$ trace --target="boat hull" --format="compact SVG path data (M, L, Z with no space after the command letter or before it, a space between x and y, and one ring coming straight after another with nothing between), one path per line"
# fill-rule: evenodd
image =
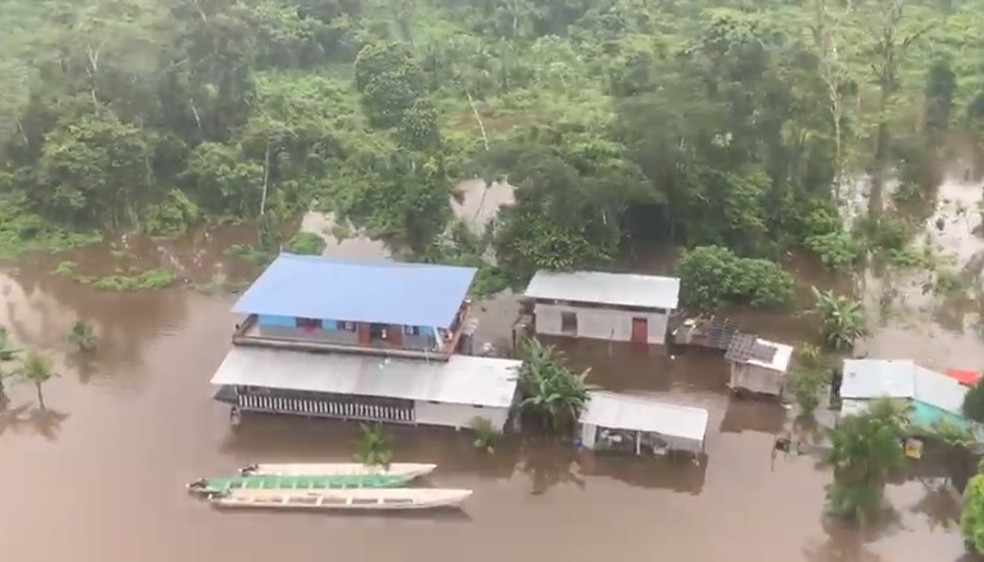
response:
M401 488L412 480L411 476L376 473L363 475L308 475L292 476L270 475L251 475L227 477L203 478L186 485L190 493L201 495L211 495L224 493L235 490L321 491L325 490L371 488Z
M407 488L403 489L368 489L300 491L260 490L235 490L209 499L213 505L220 508L291 509L323 510L330 511L341 510L362 511L399 511L431 509L458 505L472 494L472 490L442 489L424 489Z
M436 469L437 464L413 463L392 463L387 467L369 466L359 463L263 463L240 468L240 474L245 475L309 476L358 476L379 475L402 476L413 478L421 477L431 473Z

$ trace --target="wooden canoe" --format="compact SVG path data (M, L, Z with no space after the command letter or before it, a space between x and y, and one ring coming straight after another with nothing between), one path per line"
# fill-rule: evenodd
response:
M202 478L187 485L189 492L201 495L211 495L236 490L309 490L371 488L393 488L405 486L413 478L405 475L394 475L377 473L362 475L305 475L292 476L270 475L255 475Z
M437 464L413 463L392 463L388 467L370 466L359 463L286 463L282 464L262 463L244 467L240 469L240 475L268 475L291 476L315 475L320 476L356 476L377 475L404 476L412 479L426 475L436 470Z
M224 508L263 508L286 509L336 510L413 510L437 508L458 505L472 494L472 490L448 489L381 488L376 489L320 490L234 490L209 498L213 505Z

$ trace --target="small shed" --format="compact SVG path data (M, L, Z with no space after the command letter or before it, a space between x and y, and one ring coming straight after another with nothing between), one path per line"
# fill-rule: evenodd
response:
M602 391L591 391L589 401L580 417L582 443L586 448L598 450L622 450L640 455L646 448L654 454L664 454L670 450L684 451L697 455L703 453L709 413L704 409L663 403L647 398Z
M952 378L946 375L921 366L910 360L861 359L844 361L844 374L841 389L842 404L841 415L849 415L863 413L871 402L880 398L889 398L907 401L912 407L909 418L914 425L929 427L940 421L945 421L961 427L971 427L962 413L962 404L968 388Z
M561 272L539 271L534 275L525 292L525 297L533 302L533 328L538 334L654 344L665 344L669 318L678 305L680 282L678 278L601 272Z
M740 334L733 338L725 356L730 365L730 386L732 390L741 389L751 392L778 396L782 395L787 374L793 351L793 346L764 340L754 335Z

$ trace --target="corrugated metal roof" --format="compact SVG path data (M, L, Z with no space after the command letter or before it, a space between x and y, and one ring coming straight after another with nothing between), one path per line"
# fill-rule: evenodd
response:
M676 278L630 274L621 274L601 272L560 272L538 271L531 280L525 292L525 297L537 299L560 300L602 304L651 308L676 309L678 304L680 280Z
M843 379L840 393L843 398L871 399L881 397L906 398L912 398L914 393L914 375L915 363L910 360L894 360L862 359L860 360L844 360L843 369Z
M756 365L783 373L787 371L793 352L793 346L761 339L754 335L740 334L734 337L725 355L725 359L735 363Z
M872 399L880 397L904 398L918 401L958 416L962 416L962 404L968 388L943 374L921 366L910 360L887 360L866 359L862 360L845 360L843 382L841 388L841 396L846 399Z
M914 390L913 399L958 416L962 416L962 409L963 401L968 389L957 381L945 375L916 365L914 372Z
M691 407L663 403L651 399L602 391L593 391L589 393L590 399L580 417L580 422L608 428L655 432L665 435L700 441L704 439L709 416L707 410Z
M233 313L256 314L445 328L449 327L459 310L477 270L472 268L438 265L404 263L379 260L338 260L314 256L302 256L283 253L274 261L242 296L233 308Z
M272 349L237 347L230 351L210 382L215 385L239 385L351 395L383 397L507 408L512 405L521 361L506 359L453 355L447 362L403 359L390 359L362 355L322 354Z

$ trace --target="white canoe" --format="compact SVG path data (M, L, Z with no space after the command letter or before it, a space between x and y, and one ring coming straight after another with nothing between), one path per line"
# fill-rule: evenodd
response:
M424 489L406 488L404 489L359 489L337 490L235 490L223 495L214 496L210 500L213 505L232 508L269 508L292 509L333 510L410 510L434 508L457 505L472 495L472 490L446 489Z
M245 475L307 476L351 476L374 475L382 474L415 478L429 474L436 469L437 464L411 463L392 463L386 468L378 466L369 466L359 463L296 463L274 464L267 463L247 466L240 469L240 474Z

